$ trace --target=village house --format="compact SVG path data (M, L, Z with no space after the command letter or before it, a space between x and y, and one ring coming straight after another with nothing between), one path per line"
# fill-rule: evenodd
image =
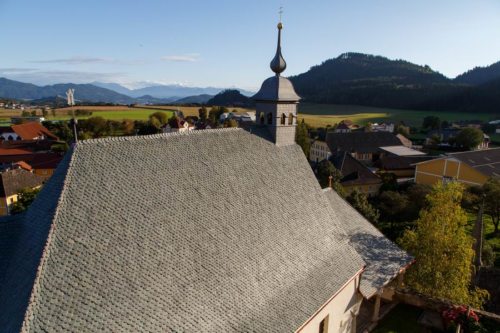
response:
M335 127L334 132L335 133L349 133L351 132L351 128L346 122L342 121Z
M500 148L481 150L464 152L447 154L445 156L431 160L422 162L416 164L415 177L415 182L419 184L427 184L432 185L438 182L445 183L454 180L462 183L466 185L482 185L491 177L500 177Z
M395 127L394 123L383 123L379 124L377 123L373 123L371 126L371 130L374 132L386 132L393 133L395 128Z
M56 141L59 139L40 123L35 121L4 127L0 127L0 140L12 141L19 140L49 140Z
M8 167L3 167L0 171L0 215L9 215L11 206L18 201L18 193L23 189L28 188L32 189L39 188L43 183L44 179L32 173L30 166L22 162L20 163L13 164Z
M8 166L14 163L23 162L30 166L33 172L33 173L46 179L50 178L59 163L62 159L62 154L51 151L52 142L45 140L40 141L35 140L5 141L0 144L0 167L4 166Z
M167 124L165 124L162 128L163 133L175 133L179 132L180 133L190 131L195 129L195 126L191 124L187 121L178 117L169 120Z
M280 44L282 26L280 22L277 52L270 66L275 75L265 80L255 98L258 119L265 118L265 124L256 124L249 132L239 128L191 131L145 136L97 139L78 142L67 155L27 212L0 222L0 327L7 332L99 331L206 332L356 332L357 317L365 300L373 300L373 320L377 320L381 300L389 284L400 276L413 259L389 240L331 189L321 189L301 149L295 142L298 96L289 80L280 75L286 68Z
M309 159L312 162L320 162L326 159L329 159L332 155L332 154L326 143L326 142L319 140L314 140L311 144L310 150Z
M387 146L401 146L403 145L400 139L392 133L384 132L374 132L354 131L356 132L344 133L336 133L328 132L326 138L326 142L331 153L340 152L344 151L349 153L357 160L370 165L384 155L384 151L380 149L380 147Z
M348 195L355 190L370 196L378 193L383 183L380 177L373 173L370 169L346 152L340 152L331 158L331 160L337 170L339 170L343 176L340 182L346 193Z
M438 130L433 130L428 132L425 142L426 145L432 145L449 146L453 145L449 142L453 142L453 140L464 127L451 127ZM479 150L484 149L488 149L491 139L487 134L483 134L483 140L475 149Z

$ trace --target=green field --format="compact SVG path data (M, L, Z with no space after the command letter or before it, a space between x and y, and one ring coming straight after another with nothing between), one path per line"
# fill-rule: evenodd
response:
M403 121L408 125L417 127L421 126L423 118L430 115L438 116L442 120L452 121L467 120L478 120L487 121L500 118L500 115L496 115L487 113L468 113L454 112L432 111L423 111L405 110L359 106L322 104L305 104L299 104L299 118L303 118L310 126L317 127L324 127L327 125L333 125L345 119L349 119L355 123L360 125L364 125L369 122L396 122Z
M169 118L173 115L172 111L157 110L147 109L141 109L131 108L129 109L119 110L113 111L101 110L93 110L92 116L100 116L106 119L111 120L116 120L118 121L126 119L135 120L148 120L148 116L156 112L163 112L167 113ZM72 118L68 115L56 115L55 118L49 115L47 120L66 120ZM87 116L83 117L77 117L80 119L84 119L89 117Z

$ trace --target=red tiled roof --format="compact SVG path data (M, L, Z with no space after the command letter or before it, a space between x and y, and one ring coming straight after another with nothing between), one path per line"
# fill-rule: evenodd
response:
M32 140L41 136L55 140L59 139L39 122L29 122L17 125L12 125L11 127L14 132L24 140Z
M31 150L18 148L8 148L0 147L0 156L10 156L21 155L32 154L33 152Z
M33 169L29 164L23 161L19 161L14 164L19 166L19 167L28 171L32 171Z
M0 156L0 163L15 163L21 161L28 163L33 169L55 169L63 157L59 154L55 153L29 153L27 154L20 155Z

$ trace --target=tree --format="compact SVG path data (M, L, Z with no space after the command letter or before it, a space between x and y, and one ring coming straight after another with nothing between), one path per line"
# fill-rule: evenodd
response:
M296 132L296 136L295 140L297 144L301 147L306 157L310 156L309 155L311 143L310 140L308 133L308 129L307 125L304 120L303 118L302 121L297 125Z
M48 110L45 108L42 109L42 114L45 119L48 115Z
M467 304L477 307L481 307L487 296L487 292L477 289L471 292L470 288L472 273L472 262L474 254L472 237L466 232L467 216L460 204L462 198L463 186L455 181L444 185L439 183L433 187L432 192L427 196L428 206L421 211L414 230L406 230L403 236L399 241L401 245L415 257L415 264L410 267L406 275L406 281L409 287L428 296L446 299L456 303Z
M39 188L34 189L28 188L26 188L21 190L18 194L18 201L13 204L10 209L10 213L14 215L22 212L26 210L31 204L34 200L41 189Z
M227 128L230 127L238 127L238 122L234 119L226 119L223 124L223 127Z
M124 119L121 124L121 128L124 134L126 135L130 135L135 133L135 124L133 120L128 119Z
M167 113L158 111L154 113L149 116L149 120L153 123L164 125L169 121L168 115ZM156 119L157 121L153 120ZM173 117L175 117L174 115Z
M204 123L208 120L207 119L208 112L205 106L203 106L198 110L200 122Z
M484 199L484 212L491 217L491 219L494 225L494 232L497 236L499 233L500 211L500 180L495 178L491 178L483 185Z
M436 130L440 128L440 126L441 122L439 117L435 116L426 116L428 117L424 117L422 127L423 129L427 129Z
M380 216L379 211L370 204L366 195L362 193L356 189L349 194L348 198L347 196L347 201L362 215L372 223L375 224L378 222Z
M84 132L88 132L93 138L97 138L105 136L109 133L109 129L108 122L103 117L99 116L94 116L96 117L91 117L85 120L79 120L79 128Z
M477 148L484 140L484 133L480 129L474 128L464 128L459 132L455 138L455 143L460 147L470 150Z
M51 111L52 116L55 118L56 116L56 109L54 108L52 108Z
M395 131L396 134L400 134L407 138L409 138L410 134L410 127L408 126L406 126L400 123L396 126Z
M219 124L219 121L222 114L225 113L229 112L229 110L227 108L223 107L218 107L214 106L214 108L213 106L209 112L208 117L209 121L210 119L211 124L215 126Z
M496 131L496 127L498 126L494 124L484 123L481 128L484 133L490 134L494 134Z
M409 204L408 197L404 194L402 194L396 191L385 191L380 194L378 200L378 204L377 208L380 210L380 214L383 222L390 222L390 229L391 233L398 234L394 229L395 222L401 222L405 220L406 211Z

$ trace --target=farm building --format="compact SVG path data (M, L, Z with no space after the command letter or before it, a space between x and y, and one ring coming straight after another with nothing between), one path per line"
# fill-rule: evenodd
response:
M482 150L448 154L444 157L422 162L416 164L415 177L415 182L421 184L434 184L437 182L445 182L455 180L468 185L482 185L491 177L500 177L500 148L493 148L495 149Z

